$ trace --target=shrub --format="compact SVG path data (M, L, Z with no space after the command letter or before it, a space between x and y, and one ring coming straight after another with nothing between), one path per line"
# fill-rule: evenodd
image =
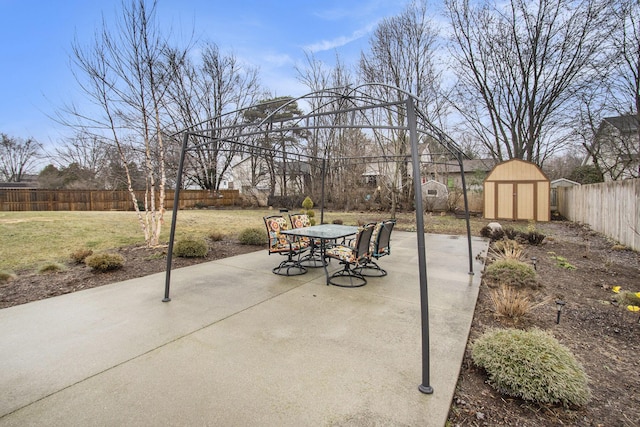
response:
M495 242L492 248L492 251L496 259L512 259L521 261L524 255L524 251L522 247L516 240L511 240L507 239L505 240L500 240Z
M313 201L312 200L308 195L303 201L301 205L302 206L304 210L302 212L303 214L307 214L310 220L311 227L312 226L316 224L315 218L314 220L315 214L315 213L312 209L314 205Z
M38 269L38 273L40 274L44 274L55 273L61 271L65 269L64 265L63 265L59 263L52 262L43 265Z
M71 253L70 257L76 264L80 264L84 263L85 259L89 256L93 254L93 250L82 248L84 249L79 249Z
M495 287L499 285L509 285L519 289L523 289L527 288L536 290L540 286L536 278L536 274L533 268L527 264L513 259L502 259L495 262L488 266L483 276L487 284L491 287Z
M15 278L16 277L15 275L11 273L6 271L0 270L0 283L7 282Z
M488 225L481 228L480 232L481 236L487 238L488 238L492 241L494 241L501 240L504 236L505 235L503 229L499 228L494 229L490 227Z
M206 256L208 252L208 248L205 242L201 240L185 239L176 242L173 248L173 254L179 257L190 258L201 258Z
M213 231L209 233L209 238L213 241L220 241L224 240L225 236L222 232L217 231Z
M85 264L93 270L100 272L104 272L116 270L122 268L124 264L124 259L121 255L112 253L104 253L100 254L95 254L88 256L85 260Z
M521 233L517 230L514 228L510 226L505 226L503 229L506 238L510 240L515 240L519 237Z
M255 228L246 228L240 232L239 237L239 242L244 245L264 245L268 243L267 235L266 235L265 231Z
M484 368L489 377L489 383L497 390L504 394L543 404L561 404L565 406L582 406L590 400L590 391L584 370L569 350L546 332L536 329L525 331L514 329L488 331L473 343L471 351L474 363L478 366Z
M531 310L532 306L531 300L529 298L526 294L510 286L502 285L491 291L491 299L494 304L496 317L503 317L511 320L516 323L522 319Z

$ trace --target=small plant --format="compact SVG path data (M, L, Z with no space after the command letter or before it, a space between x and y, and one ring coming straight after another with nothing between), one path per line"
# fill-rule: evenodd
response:
M530 312L532 305L530 298L524 293L508 285L502 285L495 289L491 290L490 296L495 308L495 316L509 319L516 323L520 321L524 316Z
M524 251L521 245L515 240L506 239L504 240L500 240L495 242L492 248L492 253L496 259L512 259L521 261L524 256Z
M617 294L615 299L618 304L622 306L625 306L627 310L633 312L633 313L640 312L640 292L622 291L620 286L614 286L612 289L613 292ZM640 316L637 321L640 323Z
M488 225L483 227L480 231L481 236L487 238L488 238L492 241L497 241L502 239L506 235L505 234L502 228L494 228L488 226Z
M55 273L61 271L65 269L64 265L55 262L51 262L43 265L38 269L38 273L41 274L46 274Z
M2 270L0 270L0 283L8 282L8 281L12 280L16 277L15 274Z
M124 263L124 259L121 255L112 253L103 253L101 254L95 254L88 256L85 260L85 264L93 270L99 272L105 272L110 271L117 270L123 267Z
M72 252L70 256L73 262L77 263L75 264L80 264L84 263L85 259L89 256L93 254L93 251L89 249L83 248Z
M201 240L188 239L184 239L176 242L173 248L173 254L176 256L186 258L201 258L206 256L208 252L208 248L205 242Z
M312 199L308 196L303 200L302 204L302 208L305 209L301 212L304 214L307 214L310 220L310 222L312 226L316 224L314 217L315 217L315 213L312 209L314 205Z
M225 236L222 232L216 231L211 231L209 234L209 238L213 241L220 241L224 240Z
M568 260L564 257L558 255L553 252L548 252L548 254L552 256L550 257L556 261L556 265L563 268L571 270L576 270L576 267L568 262Z
M534 222L530 222L527 228L526 233L523 233L523 237L529 244L536 245L540 245L544 240L546 236L537 230Z
M526 331L516 329L496 330L487 332L472 344L472 359L477 366L484 368L489 377L489 383L497 390L504 394L542 404L561 404L566 407L585 405L591 397L587 376L583 368L568 349L547 333L538 329Z
M510 226L507 226L503 228L503 229L505 237L510 240L514 240L515 241L521 234L519 231L514 228Z
M536 274L534 270L530 265L514 259L500 259L488 266L483 276L488 286L494 288L500 285L507 285L512 286L517 289L530 289L534 290L541 287L536 278Z
M240 232L238 239L241 244L246 245L253 245L257 246L260 245L264 245L268 243L267 235L264 231L256 228L246 228Z

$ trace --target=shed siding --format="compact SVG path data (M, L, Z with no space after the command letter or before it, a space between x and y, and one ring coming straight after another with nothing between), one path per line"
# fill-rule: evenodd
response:
M548 179L540 169L535 164L515 159L497 165L486 178L484 184L484 218L491 219L550 221L550 184Z

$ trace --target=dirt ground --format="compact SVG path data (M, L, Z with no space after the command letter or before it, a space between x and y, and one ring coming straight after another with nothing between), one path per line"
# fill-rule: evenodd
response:
M567 408L552 406L541 406L501 395L487 384L485 372L473 365L468 347L465 356L449 416L450 426L624 426L640 426L640 369L638 357L640 346L640 330L639 315L615 304L612 287L620 285L623 290L640 292L640 254L629 250L621 250L603 236L577 224L554 221L537 226L547 237L541 246L526 245L527 258L535 257L539 281L544 285L537 299L546 302L535 308L517 328L537 327L550 332L564 345L572 351L589 376L592 400L583 408ZM495 318L488 287L482 283L469 338L471 342L489 328L514 326ZM566 303L558 325L555 300L562 300ZM575 269L560 266L555 257L564 257Z
M518 327L523 328L537 327L549 331L574 353L589 375L593 400L583 408L568 408L538 405L500 395L486 383L486 375L472 363L467 349L450 412L448 425L453 426L635 426L640 426L640 368L638 360L640 345L639 313L633 313L612 303L614 296L613 286L636 292L640 291L640 253L614 247L615 243L584 227L567 222L554 221L537 226L547 237L541 246L526 246L527 260L536 257L538 279L544 285L537 298L545 302L536 307ZM123 270L98 274L81 264L69 265L66 271L42 275L25 273L8 282L0 283L0 309L41 299L164 271L166 267L166 248L152 249L129 247L119 251L126 261ZM514 326L495 318L487 286L482 284L470 334L471 342L489 328ZM203 259L174 258L174 268L264 249L256 246L244 246L232 241L210 242L209 255ZM567 302L557 325L555 302L558 298ZM565 257L575 269L559 266L555 257Z

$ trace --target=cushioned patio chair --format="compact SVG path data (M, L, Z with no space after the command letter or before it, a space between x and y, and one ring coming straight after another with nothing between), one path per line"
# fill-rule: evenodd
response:
M326 263L321 254L321 244L320 240L312 239L308 237L300 237L303 244L309 246L309 252L300 258L300 264L306 267L315 268L323 267ZM295 228L309 227L312 225L309 216L306 214L290 214L289 216L292 227Z
M369 257L365 259L361 265L355 269L357 272L364 276L375 277L382 277L387 275L387 271L380 267L374 259L376 260L391 253L390 246L390 239L391 233L396 223L396 220L385 220L376 224L375 228L372 234L369 251Z
M269 255L274 254L282 255L288 257L276 267L272 269L272 272L279 275L292 276L306 273L306 268L299 263L300 255L308 249L309 245L304 242L281 233L281 230L288 230L288 223L284 217L280 215L267 216L263 218L267 229L269 244Z
M339 260L343 268L329 276L327 280L327 284L344 287L358 287L366 285L367 281L363 275L357 271L357 268L365 263L369 256L370 239L376 224L371 223L360 228L354 241L353 246L345 245L337 245L330 247L325 250L325 257L331 258Z

